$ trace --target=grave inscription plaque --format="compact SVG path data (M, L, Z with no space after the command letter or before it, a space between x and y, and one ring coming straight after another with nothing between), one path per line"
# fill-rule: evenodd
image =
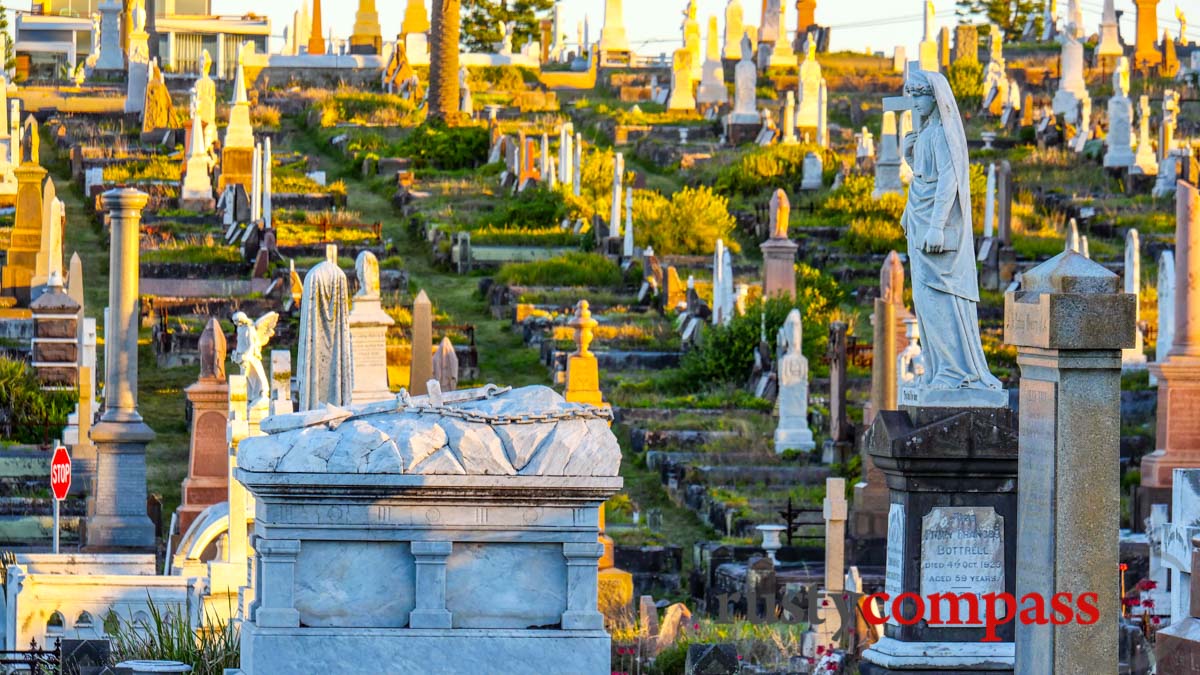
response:
M922 520L921 565L921 594L924 598L937 593L971 594L980 595L1004 592L1004 519L990 506L973 507L934 507ZM982 614L975 620L967 610L967 602L962 602L959 609L966 625L982 625ZM953 615L949 600L941 600L937 611L943 622ZM930 623L932 628L953 627L942 623ZM980 607L985 605L980 596Z

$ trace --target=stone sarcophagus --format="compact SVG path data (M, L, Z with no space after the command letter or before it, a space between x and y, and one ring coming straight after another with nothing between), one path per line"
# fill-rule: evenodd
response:
M500 389L490 385L482 389L391 400L344 409L334 407L266 418L260 427L267 434L241 442L236 476L255 497L253 600L242 628L242 669L249 675L308 672L328 675L362 672L363 664L376 664L380 672L483 673L609 672L609 639L597 608L598 508L621 487L619 446L609 427L609 411L567 402L549 388Z

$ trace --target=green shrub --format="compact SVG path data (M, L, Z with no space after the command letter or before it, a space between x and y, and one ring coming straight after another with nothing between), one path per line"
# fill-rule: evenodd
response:
M487 226L503 229L521 227L545 228L550 225L558 225L567 212L562 193L539 186L521 192L509 198L504 199L490 212L484 215L480 220Z
M957 101L960 110L972 111L977 109L981 106L984 93L983 88L983 79L984 67L976 60L959 60L951 63L945 74Z
M802 316L803 330L802 350L812 365L823 351L827 342L830 317L842 298L842 291L834 279L802 263L797 265L797 300L776 297L758 301L748 307L746 314L734 317L727 325L712 326L706 329L699 347L685 354L681 366L685 378L694 383L711 382L743 382L753 368L754 349L759 345L764 313L767 340L773 345L778 331L792 308L799 308Z
M592 149L585 152L580 170L581 195L575 196L571 191L571 185L559 186L566 204L569 217L573 220L578 219L590 222L595 215L599 215L607 221L611 207L614 156L612 150L602 150ZM635 215L637 208L635 192Z
M852 174L846 176L841 187L831 191L817 209L819 215L836 219L835 223L841 226L856 219L881 220L899 223L905 207L905 196L893 194L884 195L878 199L873 199L874 181L872 176ZM801 211L800 215L802 224L807 215Z
M903 230L898 220L884 220L872 218L857 218L851 222L841 240L842 245L854 253L866 253L885 254L893 250L904 251L907 246Z
M677 643L665 649L656 656L648 673L650 675L684 675L685 671L687 654L687 645L683 643Z
M836 166L838 159L835 153L814 144L801 144L789 145L777 144L763 147L755 147L744 154L737 160L719 169L713 181L713 188L722 195L756 196L767 191L798 185L802 177L803 158L811 151L822 155L823 166L828 169Z
M706 254L714 251L716 239L723 239L730 251L737 252L739 247L733 236L736 223L728 210L728 200L705 185L695 188L685 187L667 200L657 193L639 190L634 192L634 231L636 243L640 246L651 246L657 255Z
M522 263L512 263L504 265L496 276L496 281L501 284L531 286L621 287L623 283L621 271L617 264L598 253L567 253L563 256L547 260Z
M43 390L34 370L22 361L0 357L0 429L5 440L20 443L41 443L52 437L58 436L77 400L77 393L72 391L49 391Z
M486 163L489 146L488 130L481 126L448 127L442 122L435 120L424 123L412 130L395 148L396 152L391 154L410 158L414 168L431 168L445 170L467 169Z
M180 263L203 264L227 264L244 262L239 248L234 246L218 245L179 245L175 246L165 246L141 252L141 261L147 263Z

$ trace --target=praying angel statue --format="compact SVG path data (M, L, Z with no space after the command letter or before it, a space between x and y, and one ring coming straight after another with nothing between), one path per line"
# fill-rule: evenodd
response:
M915 69L910 69L904 92L912 98L919 123L904 137L903 154L914 172L901 222L906 235L916 314L924 334L925 373L903 391L902 404L944 407L1006 407L1007 394L989 370L982 349L977 310L979 300L975 262L969 183L969 161L965 133L953 93L944 75Z
M243 311L233 314L232 320L236 328L236 348L232 355L233 362L239 365L247 381L247 398L252 408L260 399L265 401L269 392L269 382L262 363L262 350L274 335L279 316L276 312L269 312L253 322Z

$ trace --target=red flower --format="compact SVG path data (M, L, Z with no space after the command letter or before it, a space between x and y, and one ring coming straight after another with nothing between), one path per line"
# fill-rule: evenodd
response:
M1160 620L1158 616L1152 616L1151 619L1152 623L1156 625L1160 623Z
M737 654L737 658L739 661L743 660L743 656L739 654L738 656Z
M824 654L825 650L825 646L819 644L816 648L816 653L819 655Z
M826 664L826 670L831 671L836 671L837 669L837 664L833 662L830 662Z
M1144 607L1150 608L1154 607L1154 601L1152 600L1147 599L1142 601L1141 605Z
M700 629L700 625L698 622L693 624L693 628L694 630L698 630Z
M1138 583L1139 587L1143 590L1153 590L1157 588L1157 582L1150 579L1143 579Z
M1137 598L1132 597L1122 598L1122 603L1126 608L1130 608L1136 606L1138 601Z

